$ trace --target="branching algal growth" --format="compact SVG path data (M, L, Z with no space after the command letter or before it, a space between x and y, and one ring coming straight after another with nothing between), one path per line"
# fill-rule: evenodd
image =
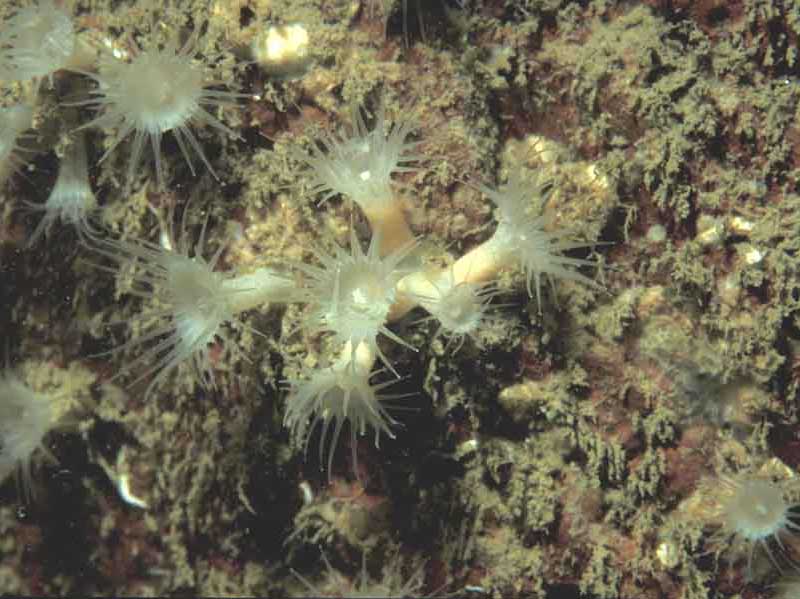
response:
M154 48L136 53L129 63L108 56L101 62L98 73L85 73L97 82L97 87L93 92L94 98L76 103L97 108L102 113L83 127L116 128L116 137L111 146L99 161L104 160L124 138L133 133L133 141L126 179L129 185L140 161L146 139L150 140L155 161L157 181L163 188L164 168L160 147L163 134L172 132L193 174L194 170L190 147L214 176L218 178L191 128L195 124L210 126L220 132L236 138L236 133L223 124L206 109L230 104L243 95L232 92L207 89L206 69L192 58L195 52L193 37L179 49L174 41L160 49Z

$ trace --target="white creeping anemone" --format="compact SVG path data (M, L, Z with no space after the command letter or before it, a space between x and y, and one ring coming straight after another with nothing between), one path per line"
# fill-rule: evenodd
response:
M513 170L506 184L495 190L483 184L477 186L497 207L498 228L486 246L485 253L494 255L492 260L505 263L518 262L526 274L527 290L530 297L535 296L541 314L541 280L544 275L553 285L553 279L565 279L579 282L598 289L603 289L600 285L576 269L582 266L597 266L596 261L566 256L562 252L574 249L593 247L599 244L572 240L570 230L553 230L554 217L544 209L552 192L547 181L535 180L532 185L524 180L520 170ZM534 202L533 212L528 212L532 197Z
M410 348L408 344L386 326L390 310L395 301L397 282L410 271L400 265L417 244L413 241L384 257L379 256L380 235L373 235L368 250L364 253L354 231L351 231L351 248L349 253L337 245L332 256L319 249L315 252L321 264L317 266L298 263L294 266L307 276L303 299L311 305L311 326L319 331L332 332L343 345L349 343L353 350L364 342L394 374L398 375L377 344L377 336L381 334L400 344Z
M52 461L56 461L43 444L45 437L57 422L57 414L52 397L32 390L10 371L6 370L0 373L0 482L12 472L16 472L18 484L26 500L30 500L33 490L31 478L31 467L36 451Z
M204 222L198 241L192 245L186 232L186 209L177 242L171 236L165 247L145 240L128 241L94 240L94 250L116 262L116 267L97 266L113 274L123 271L132 274L132 288L121 291L155 303L156 310L137 315L129 323L131 328L143 331L138 336L112 351L116 353L132 348L139 351L139 355L125 366L125 371L143 366L143 371L132 385L151 374L156 373L146 390L146 396L180 364L191 362L201 386L215 388L210 346L217 338L228 341L222 325L232 322L249 329L236 315L264 303L292 301L296 294L293 281L269 268L261 268L240 277L215 270L225 245L221 245L209 260L202 257L208 219Z
M19 81L46 77L68 66L76 47L75 33L70 15L60 8L51 0L41 0L31 6L19 10L9 19L0 26L0 78Z
M714 507L714 519L722 525L714 535L713 544L720 547L732 548L736 552L744 549L747 553L747 576L751 579L754 554L761 547L775 567L782 571L786 565L800 571L800 565L791 552L793 543L786 543L789 537L797 538L800 531L798 505L790 499L790 495L795 495L800 481L793 479L777 482L765 477L746 474L741 474L734 476L725 476L713 480L712 494L717 498Z
M154 48L137 52L129 62L107 57L102 60L98 73L84 73L98 83L92 98L74 104L92 106L100 111L99 116L83 126L116 129L116 138L100 160L104 160L124 138L134 134L126 180L129 184L140 161L146 140L149 139L154 156L157 180L161 188L164 182L164 166L160 148L162 136L168 132L172 133L193 174L194 168L190 147L214 177L218 178L192 130L192 125L207 125L220 132L237 138L237 134L220 122L206 109L231 104L244 94L208 89L205 68L194 60L195 38L190 38L180 50L174 41L160 49Z

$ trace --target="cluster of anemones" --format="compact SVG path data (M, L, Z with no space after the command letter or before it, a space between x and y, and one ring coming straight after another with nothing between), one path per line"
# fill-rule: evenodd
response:
M148 140L154 156L156 179L161 187L167 178L160 150L162 136L171 132L191 169L193 151L214 175L214 170L191 126L206 125L222 133L233 134L207 110L234 101L241 93L208 89L206 67L195 58L195 39L93 58L82 49L68 13L47 0L19 12L6 22L0 40L0 73L9 78L32 79L42 86L57 71L69 69L94 81L92 97L72 104L96 109L99 113L85 125L78 124L52 193L43 207L44 216L30 239L34 243L59 220L74 225L94 251L114 264L103 268L132 277L132 284L122 291L153 303L156 309L130 322L131 327L145 331L117 349L139 351L121 372L135 371L137 381L149 377L146 395L182 364L191 364L203 386L214 386L210 346L218 339L226 340L226 326L242 325L240 314L264 303L301 302L308 304L307 327L334 336L343 351L330 365L294 377L284 423L306 445L315 423L322 422L321 453L332 427L329 466L340 431L348 424L353 448L356 435L372 430L376 440L392 433L393 420L383 405L385 383L373 384L378 359L395 377L400 375L380 347L381 336L410 348L389 326L417 307L439 321L439 332L463 343L484 325L490 301L497 293L495 278L499 270L519 264L526 272L529 293L541 303L541 276L595 283L574 269L594 262L562 255L564 251L593 245L566 239L544 214L548 185L538 179L528 188L517 173L501 188L479 187L497 206L498 225L493 237L444 268L427 268L402 207L396 174L419 170L421 141L415 134L418 124L412 116L392 122L381 107L371 119L366 106L352 109L350 126L318 137L310 148L296 150L293 157L304 165L310 191L325 200L340 194L358 206L371 225L372 237L365 251L353 232L349 248L315 249L316 264L290 263L296 277L265 267L243 275L217 270L222 246L209 258L204 255L206 224L197 241L192 241L184 217L179 225L170 217L169 234L159 242L107 239L90 223L89 214L98 206L88 181L84 128L98 127L116 132L101 161L126 138L132 136L126 182L133 181ZM8 129L8 155L14 154L14 143L31 124L32 110L19 107L0 114L0 125Z

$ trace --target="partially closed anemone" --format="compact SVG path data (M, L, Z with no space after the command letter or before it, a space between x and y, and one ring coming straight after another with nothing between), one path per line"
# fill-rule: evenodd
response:
M456 282L452 267L439 275L428 277L430 283L428 293L414 298L431 314L418 322L438 320L439 325L433 338L443 335L449 337L447 346L455 345L453 351L458 351L467 337L475 339L476 334L489 320L488 312L490 308L490 303L499 293L496 281L480 282Z
M90 216L98 206L89 182L85 141L83 134L79 133L75 137L73 143L68 149L59 166L59 173L55 184L45 204L26 203L28 209L43 213L40 222L29 237L27 245L31 247L44 236L49 236L51 230L56 221L71 225L82 238L97 237L97 232L90 221Z
M384 404L385 400L400 397L381 394L382 390L395 381L373 384L369 380L378 372L369 372L354 361L343 360L329 367L315 370L295 379L289 380L290 394L283 425L290 430L293 438L304 445L306 451L315 426L320 423L321 437L319 444L319 461L324 464L326 452L328 474L330 479L334 454L343 428L349 425L351 456L355 469L357 437L370 432L374 433L374 443L378 448L381 435L394 438L392 427L398 424L389 414Z

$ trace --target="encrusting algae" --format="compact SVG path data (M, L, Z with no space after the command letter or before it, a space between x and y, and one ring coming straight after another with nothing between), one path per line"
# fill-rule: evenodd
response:
M5 367L0 382L0 589L11 594L424 596L652 598L789 597L800 575L798 445L800 250L800 65L797 54L800 14L794 3L445 0L194 0L166 4L143 0L16 0L0 5L0 210L0 268Z

